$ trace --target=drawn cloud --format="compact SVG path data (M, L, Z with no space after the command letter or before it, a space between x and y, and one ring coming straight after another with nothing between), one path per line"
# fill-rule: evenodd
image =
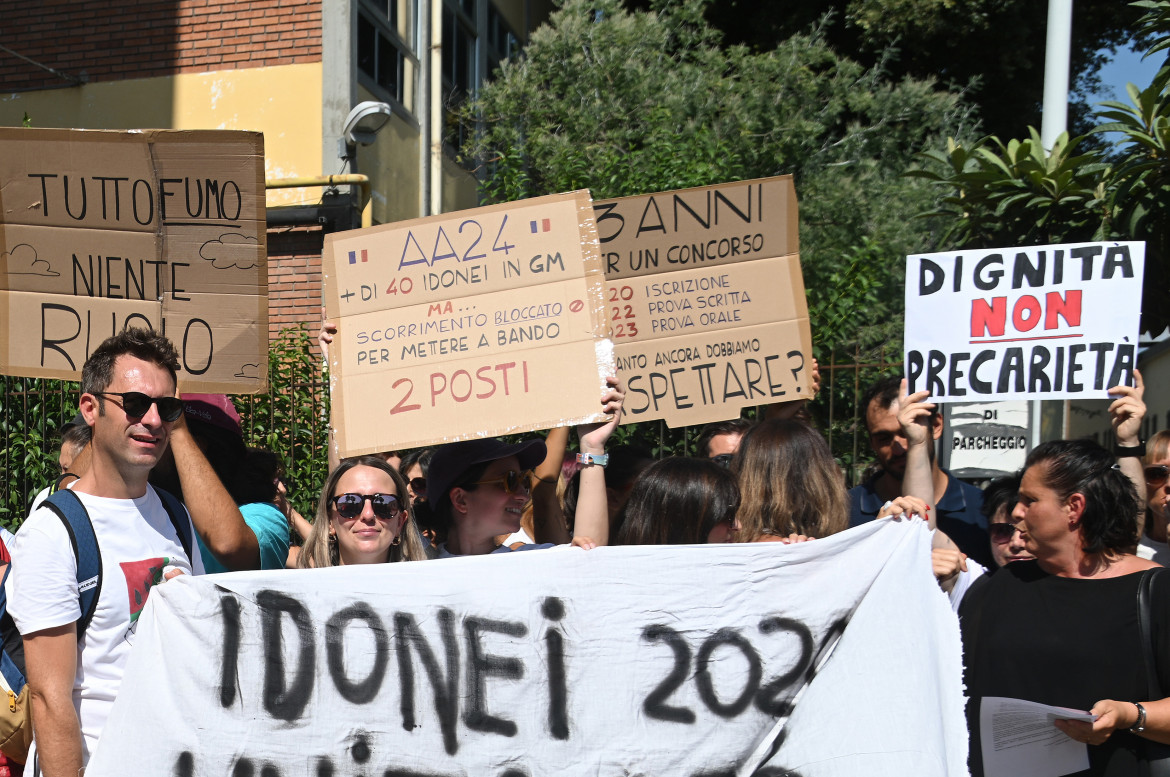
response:
M200 249L200 256L211 263L215 269L228 269L235 267L242 269L252 269L259 264L258 238L237 233L225 233L217 240L212 240L203 244Z
M244 363L239 370L233 377L249 379L258 377L259 373L259 365L255 363Z
M35 275L49 277L59 277L60 273L52 270L48 260L39 259L35 248L28 244L19 244L14 246L11 252L0 254L0 259L7 262L8 271L9 275Z

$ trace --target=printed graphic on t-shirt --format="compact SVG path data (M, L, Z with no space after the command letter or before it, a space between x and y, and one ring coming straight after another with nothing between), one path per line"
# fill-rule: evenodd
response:
M136 622L146 602L151 588L162 582L164 569L171 562L166 556L132 562L124 562L120 564L126 579L129 603L131 630Z

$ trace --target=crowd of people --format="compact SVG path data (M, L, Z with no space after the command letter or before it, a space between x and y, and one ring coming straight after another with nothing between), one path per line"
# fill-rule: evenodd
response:
M934 453L943 419L925 391L909 394L898 377L880 381L863 396L864 419L877 464L871 476L850 491L825 439L809 421L803 401L768 407L757 422L739 419L705 427L695 457L654 458L647 450L607 445L622 415L623 389L611 378L598 401L608 420L578 427L578 452L570 456L569 429L514 444L482 437L399 454L359 456L334 463L309 521L287 501L280 462L270 451L246 447L236 409L226 395L176 395L177 358L169 340L148 330L129 329L103 342L84 364L78 415L63 429L60 478L37 496L28 518L8 543L7 604L21 639L36 736L26 762L48 777L79 775L93 751L119 687L138 614L152 587L180 574L408 562L575 546L772 542L788 544L823 538L882 517L926 521L932 532L932 571L959 615L963 638L974 773L980 775L979 698L1000 695L1093 712L1095 723L1059 719L1055 724L1068 737L1087 744L1092 775L1144 774L1170 733L1170 695L1159 684L1170 672L1170 577L1151 574L1170 558L1170 431L1141 441L1144 385L1113 387L1114 450L1084 440L1047 442L1032 450L1022 471L978 488L941 469ZM83 614L78 593L96 582L78 579L77 543L60 515L62 498L79 499L92 523L102 556L96 609ZM196 539L190 544L167 506L167 492L182 500ZM326 349L335 330L326 324L319 339ZM18 758L2 768L19 774Z

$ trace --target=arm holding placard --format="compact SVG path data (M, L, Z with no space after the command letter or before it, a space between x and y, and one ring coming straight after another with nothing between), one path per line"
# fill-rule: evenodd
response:
M579 493L575 515L573 544L588 548L609 544L609 522L608 503L603 466L600 462L593 463L592 458L605 456L605 445L620 421L624 396L617 378L607 377L608 390L601 398L603 412L612 414L611 419L605 422L578 426L581 453L579 460L584 458L579 476Z
M546 439L546 458L534 471L536 481L531 492L534 541L540 543L566 544L572 541L558 493L558 485L564 458L569 439L569 427L558 427L550 430Z
M936 528L934 518L935 494L934 475L929 446L933 445L931 420L935 405L927 401L930 392L923 390L907 396L905 379L899 388L899 409L898 420L907 443L906 464L901 490L903 494L920 499L925 505L927 522L932 530Z
M950 592L960 573L967 571L967 558L949 536L937 529L934 505L935 486L929 446L933 445L932 418L935 405L927 401L930 393L925 390L906 395L906 380L902 380L899 393L899 423L907 442L906 467L901 488L905 496L893 502L911 498L922 505L923 514L932 530L932 565L934 573L944 591Z
M1144 476L1143 459L1145 447L1140 435L1141 425L1147 409L1143 399L1144 383L1140 371L1133 369L1135 386L1118 385L1108 389L1111 395L1118 396L1108 408L1115 435L1115 452L1120 470L1132 483L1139 498L1138 525L1138 537L1142 536L1145 530L1147 500L1143 498L1146 493L1146 482Z

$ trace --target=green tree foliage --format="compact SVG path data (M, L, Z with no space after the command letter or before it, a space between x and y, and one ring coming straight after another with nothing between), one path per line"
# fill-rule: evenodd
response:
M1145 90L1128 84L1130 103L1104 102L1092 134L1121 133L1121 146L1114 154L1099 147L1085 148L1086 137L1060 136L1049 151L1044 149L1034 128L1027 139L1004 142L993 136L971 144L948 139L945 150L934 149L921 155L922 167L910 175L938 184L945 190L941 207L926 214L949 221L943 242L958 247L977 248L1114 239L1146 241L1146 268L1143 286L1142 332L1157 334L1170 325L1170 305L1166 305L1170 285L1170 83L1170 64L1165 64ZM1147 11L1140 21L1140 33L1151 42L1147 57L1170 49L1170 0L1149 0L1132 4Z
M726 34L728 40L764 49L823 20L826 39L837 50L869 66L886 59L888 72L895 77L937 78L941 83L968 89L968 99L977 107L985 132L1003 137L1022 135L1029 124L1039 124L1048 2L1044 0L784 0L721 0L707 8L707 19ZM1113 0L1076 0L1073 13L1071 79L1075 95L1070 125L1077 132L1086 132L1091 123L1091 110L1086 101L1099 85L1097 73L1104 61L1102 51L1128 44L1134 37L1140 11Z
M890 79L881 64L868 68L836 53L817 29L792 36L767 51L723 45L719 34L704 23L705 0L660 1L650 11L630 11L618 0L565 0L547 25L535 31L522 59L505 64L462 114L474 130L463 153L478 168L486 200L498 202L587 187L599 199L788 173L793 174L800 203L801 251L817 355L824 364L832 351L852 353L889 344L892 356L900 343L903 255L935 246L932 224L911 217L933 206L935 196L927 183L902 176L916 152L938 144L946 134L965 136L972 122L959 94L941 90L932 80ZM666 435L657 435L654 446L661 447Z

